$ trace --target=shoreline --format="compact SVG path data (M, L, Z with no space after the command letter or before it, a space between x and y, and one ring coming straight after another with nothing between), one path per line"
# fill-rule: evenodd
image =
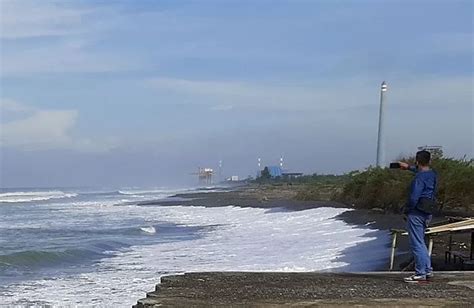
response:
M221 188L217 191L203 191L186 194L176 194L164 200L154 200L137 203L140 206L195 206L212 207L235 206L244 208L249 207L255 208L272 209L280 208L289 211L302 211L316 208L327 207L348 209L334 218L343 221L349 225L371 229L375 232L380 231L389 234L391 229L405 229L405 222L401 214L386 213L378 209L365 209L355 208L336 201L308 201L294 200L298 189L292 186L247 184L238 186ZM445 264L444 259L445 248L448 240L446 236L435 237L435 243L432 258L433 267L437 270L460 270L459 265ZM404 270L412 260L407 236L402 236L398 242L394 270ZM468 239L468 235L460 236L454 245L458 245L457 249L463 249ZM344 251L340 259L349 261L349 256L351 252L351 246ZM377 267L377 271L383 271L388 269L389 261L389 254L387 251L387 263L381 267ZM356 243L359 247L363 245L370 249L371 241ZM434 223L442 221L444 217L435 217ZM386 245L390 246L390 241L386 241ZM370 232L366 236L371 237Z
M312 209L325 207L345 209L348 210L334 217L334 219L342 221L349 225L372 230L363 237L373 237L376 232L378 236L386 236L386 240L381 244L379 239L377 245L389 245L390 241L389 236L389 230L392 228L400 228L403 223L401 216L392 214L383 214L369 210L363 210L351 208L344 204L333 201L303 201L291 199L293 195L287 191L281 190L276 191L272 188L266 186L262 187L251 185L237 187L234 189L225 187L223 191L211 192L199 192L188 194L176 194L164 200L155 200L139 203L140 206L193 206L214 207L235 206L244 208L281 209L287 211L301 211ZM374 240L363 241L345 249L337 260L350 264L350 255L355 251L359 251L359 258L361 250L368 249L373 245ZM382 265L375 266L375 271L383 271L388 269L389 259L389 253L387 249L386 262ZM406 257L399 257L396 264L400 263L407 262Z
M147 297L139 300L134 307L140 308L162 306L225 307L236 305L255 307L320 306L351 306L355 305L375 307L384 306L400 307L401 305L414 306L426 305L435 306L461 306L467 303L474 304L474 272L440 272L455 269L444 264L444 246L446 242L441 238L436 240L432 257L436 278L425 286L410 287L402 280L410 273L394 271L408 268L411 261L407 237L402 237L399 241L393 272L387 272L390 258L388 249L386 257L376 256L369 253L384 244L388 248L391 243L390 237L379 239L380 234L389 235L392 228L404 229L405 223L401 215L386 213L377 210L355 209L341 203L329 201L300 201L292 199L292 193L281 191L273 192L272 188L248 185L215 192L201 192L189 194L178 194L165 200L142 202L141 206L194 206L215 207L232 206L261 208L266 209L279 208L288 211L300 211L323 207L343 208L348 210L334 217L350 225L373 230L363 236L370 237L376 235L376 239L357 243L353 246L344 249L335 260L349 264L329 271L303 272L196 272L163 276L153 292L147 293ZM374 263L381 265L366 272L350 272L351 265L359 266L358 262L364 261L366 255L370 255Z

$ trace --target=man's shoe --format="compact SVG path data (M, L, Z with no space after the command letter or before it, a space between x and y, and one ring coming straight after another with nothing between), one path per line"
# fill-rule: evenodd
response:
M433 278L434 277L434 273L433 272L429 272L426 274L426 278L429 279Z
M426 275L412 275L412 276L404 278L404 281L408 283L415 283L422 282L426 282L427 278L426 279Z

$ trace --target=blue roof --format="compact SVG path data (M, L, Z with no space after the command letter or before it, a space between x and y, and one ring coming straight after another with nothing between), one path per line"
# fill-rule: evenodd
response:
M267 166L268 170L272 178L273 177L281 177L282 175L282 171L281 167L277 166Z

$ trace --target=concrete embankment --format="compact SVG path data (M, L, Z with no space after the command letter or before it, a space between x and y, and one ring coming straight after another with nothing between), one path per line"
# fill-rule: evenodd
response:
M271 272L258 273L254 272L206 272L204 273L187 273L183 275L166 276L161 278L161 283L156 286L156 290L147 294L146 298L139 300L134 307L138 308L163 307L274 307L293 306L301 307L332 306L337 307L354 305L376 307L386 306L393 307L474 307L474 272L436 272L434 278L427 283L407 284L402 279L408 274L396 272L346 273L293 273Z

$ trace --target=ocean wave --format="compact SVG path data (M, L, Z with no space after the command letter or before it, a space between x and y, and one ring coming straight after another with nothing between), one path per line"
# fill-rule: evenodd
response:
M152 234L156 233L156 229L152 226L148 226L150 227L144 227L140 228L140 230L146 233L148 233Z
M118 193L124 195L136 195L153 194L161 194L169 192L170 191L164 190L119 190Z
M14 267L18 268L25 267L29 268L38 267L45 267L86 262L112 256L117 251L124 247L130 246L120 241L105 241L90 244L80 248L72 248L60 250L29 250L2 255L0 255L0 269Z
M12 266L17 267L35 267L53 265L58 265L68 263L75 263L85 259L90 259L102 255L102 253L86 249L69 249L62 251L26 251L14 253L6 255L0 255L0 267L8 267Z
M60 191L32 191L30 192L16 192L0 193L0 203L13 203L24 202L41 201L53 199L70 198L78 195L75 193L67 193Z

